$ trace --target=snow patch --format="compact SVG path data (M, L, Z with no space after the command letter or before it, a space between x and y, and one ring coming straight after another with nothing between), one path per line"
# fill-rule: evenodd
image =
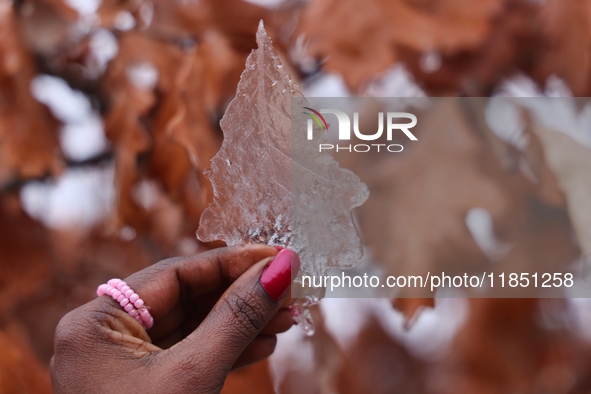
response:
M133 16L129 11L119 11L116 15L113 21L114 27L118 30L122 31L126 31L130 30L134 28L136 24L135 18Z
M468 314L468 305L465 299L457 298L446 298L436 299L436 308L425 308L421 313L410 329L405 328L405 319L402 313L393 308L389 299L336 299L324 298L320 304L321 310L325 318L326 329L333 335L341 347L345 349L350 347L370 316L375 316L389 334L407 347L414 355L426 359L435 359L445 355L453 339L463 324Z
M88 230L99 223L115 209L114 165L111 165L103 168L91 167L67 169L58 179L47 181L33 181L26 184L21 190L20 197L24 210L32 217L38 220L48 227L55 229L74 229L82 231Z
M494 222L492 216L488 210L484 208L477 207L469 210L465 218L465 222L475 242L491 261L498 261L508 254L513 246L514 245L498 240L494 233Z
M102 0L64 0L64 4L65 3L81 15L85 15L92 14L96 13L102 4Z
M149 91L153 90L158 80L159 75L158 70L154 67L152 63L148 62L143 62L130 65L126 70L126 75L132 84L137 87Z
M113 33L105 29L97 29L91 34L89 42L90 53L86 60L86 65L89 79L95 79L104 74L108 64L118 53L119 47L117 39Z
M70 87L65 80L54 76L40 74L33 79L30 87L32 95L40 102L46 105L55 117L64 124L60 133L60 144L65 157L75 161L83 161L99 155L108 149L109 143L104 133L103 123L100 115L97 110L93 108L89 97L83 93Z

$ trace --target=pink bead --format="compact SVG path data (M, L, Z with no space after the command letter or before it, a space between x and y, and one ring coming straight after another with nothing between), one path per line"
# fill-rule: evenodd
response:
M145 325L147 329L148 329L152 328L154 323L154 320L151 316L150 319L148 322L145 322Z
M140 315L144 321L148 321L151 316L148 310L146 309L140 309L139 312Z
M117 278L113 278L106 283L97 287L97 295L100 296L106 294L110 296L119 303L122 308L143 327L146 329L150 329L154 324L154 320L149 311L149 308L145 307L144 301L123 281Z

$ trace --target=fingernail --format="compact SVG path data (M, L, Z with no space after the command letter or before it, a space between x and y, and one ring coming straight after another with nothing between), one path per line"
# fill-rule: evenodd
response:
M278 251L280 251L285 249L284 247L280 246L272 246Z
M286 249L282 249L275 257L263 272L260 278L260 283L269 296L276 302L280 300L290 286L300 266L300 259L296 252Z

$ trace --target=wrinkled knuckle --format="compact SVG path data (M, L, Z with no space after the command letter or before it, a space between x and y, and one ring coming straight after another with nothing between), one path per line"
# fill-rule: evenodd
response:
M62 350L71 346L73 336L72 321L71 313L69 313L60 320L56 328L54 339L54 345L56 350Z
M76 350L79 345L81 340L85 336L83 328L79 321L77 314L77 311L72 311L63 317L56 328L54 339L54 345L55 353L58 354L70 353Z
M230 309L237 324L242 327L245 333L249 335L253 332L257 332L263 329L266 323L266 318L265 307L258 297L250 293L236 295L228 301L230 305Z

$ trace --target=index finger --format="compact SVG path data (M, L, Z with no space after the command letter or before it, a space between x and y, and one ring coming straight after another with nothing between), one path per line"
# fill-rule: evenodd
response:
M182 301L213 291L226 283L232 282L248 269L252 265L265 258L276 255L277 251L274 247L265 245L249 245L242 247L225 247L216 249L193 256L180 257L164 260L136 273L124 280L144 301L149 308L154 320L164 316Z

